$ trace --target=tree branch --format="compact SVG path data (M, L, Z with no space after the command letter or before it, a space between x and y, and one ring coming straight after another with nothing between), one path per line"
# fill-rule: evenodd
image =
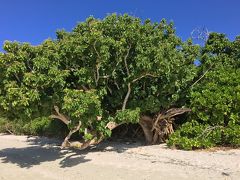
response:
M86 86L82 85L80 86L84 89L82 90L88 91L89 90Z
M200 78L191 85L191 87L192 87L200 81L209 71L212 67L212 65L211 65Z
M69 118L68 118L59 112L59 110L58 106L54 106L55 111L57 114L58 115L54 115L54 114L49 117L53 119L58 119L67 125L71 122L70 121Z
M93 45L94 51L96 52L98 59L97 57L96 66L96 74L95 79L96 87L98 85L99 77L99 72L100 66L99 68L100 61L99 63L100 58L100 54L98 52L96 48L96 42L98 41L95 41Z
M77 148L81 150L85 149L90 146L93 145L99 144L104 138L104 137L102 134L101 136L98 140L96 137L90 140L88 140L84 142L80 142L78 141L69 143L68 146L70 147Z
M147 73L131 81L133 82L133 83L143 78L148 76L152 77L157 78L158 76L150 74L151 73Z
M18 82L21 83L21 81L19 77L14 73L14 75Z
M120 126L115 122L111 121L107 123L106 128L110 129L111 130L112 130L118 126Z
M128 89L127 93L123 102L122 109L123 110L127 109L126 108L126 105L130 95L131 91L131 83L128 83Z
M112 90L108 85L107 88L111 95L112 95Z
M62 148L67 147L69 147L71 144L69 141L72 135L73 134L78 131L79 131L79 130L81 126L81 121L79 121L79 123L77 127L74 128L76 129L70 130L69 134L65 137L65 138L62 144Z
M127 58L128 58L131 47L131 46L130 44L126 54L124 58L124 62L127 73L128 76L130 76L130 74L127 62Z
M168 118L166 119L168 119L173 117L187 112L191 112L191 109L187 108L172 108L167 111L165 112L167 113L162 114L159 118L159 120L164 119Z
M223 128L223 126L211 126L207 127L199 136L196 137L198 138L203 137L205 134L205 138L206 137L214 130L218 128ZM206 134L207 134L207 135L206 136Z
M122 110L125 110L126 109L126 105L130 95L131 91L131 83L128 83L127 87L128 85L128 90L123 103ZM128 58L131 47L131 45L129 45L129 47L127 51L127 53L124 58L124 62L128 77L130 76L130 74L127 62L127 58Z
M99 76L99 78L107 79L111 76L109 75L102 75L104 76Z
M120 88L115 79L114 78L114 83L119 91Z

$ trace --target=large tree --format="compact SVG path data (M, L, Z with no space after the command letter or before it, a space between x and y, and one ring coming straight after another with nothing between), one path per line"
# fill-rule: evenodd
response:
M2 114L11 118L30 119L49 116L60 120L67 125L70 131L62 146L73 146L69 139L73 133L80 132L84 141L73 145L82 148L99 142L110 135L113 128L125 123L139 123L143 129L147 142L153 144L163 141L173 132L172 125L174 116L191 110L183 107L187 100L186 96L197 75L197 68L194 64L199 52L199 47L192 44L190 40L183 42L175 33L173 23L167 23L164 19L159 23L153 23L149 20L142 21L138 18L125 15L112 14L102 20L91 17L76 26L72 32L58 31L56 40L47 40L37 46L12 42L5 42L4 47L5 53L0 54L0 106Z

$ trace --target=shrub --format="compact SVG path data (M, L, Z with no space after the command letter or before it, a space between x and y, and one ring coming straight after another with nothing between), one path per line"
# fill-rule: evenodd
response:
M6 132L8 128L7 128L9 123L8 120L7 120L4 118L0 118L0 133L5 133Z
M174 146L177 148L188 150L196 149L201 148L207 148L212 147L218 145L222 143L221 137L221 133L222 133L221 127L215 127L209 126L207 123L206 125L198 123L197 121L192 121L184 124L174 133L171 136L167 143L170 146Z
M24 134L35 135L42 135L50 137L62 137L67 134L67 129L60 123L56 121L52 121L49 117L40 117L35 119L23 125L22 132L23 130Z
M13 120L12 121L8 119L2 118L0 118L0 133L11 133L19 135L24 135L22 134L29 135L42 135L50 137L57 137L61 138L65 136L67 133L67 128L61 123L57 121L53 121L51 120L47 117L40 117L31 121Z
M200 148L204 148L217 145L239 146L240 106L240 74L239 47L240 43L237 37L235 41L231 42L222 34L212 33L210 36L205 46L202 50L201 60L202 64L199 68L199 72L201 79L198 83L193 86L189 95L190 101L190 105L192 112L188 119L191 121L182 125L182 127L173 134L168 143L170 145L174 145L185 149ZM204 137L200 136L198 134L204 134ZM195 122L191 120L195 118ZM211 129L211 131L207 130Z

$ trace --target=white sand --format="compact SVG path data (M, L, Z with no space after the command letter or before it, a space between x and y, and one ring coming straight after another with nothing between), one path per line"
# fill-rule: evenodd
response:
M140 144L131 144L112 142L104 142L92 149L82 151L78 150L61 150L58 145L61 143L56 140L44 138L34 137L6 135L0 134L0 180L6 180L48 179L66 180L64 179L95 180L101 179L106 180L130 179L131 180L144 180L194 179L240 179L240 150L236 149L225 151L208 152L204 151L184 151L167 149L166 145L144 146L140 146Z

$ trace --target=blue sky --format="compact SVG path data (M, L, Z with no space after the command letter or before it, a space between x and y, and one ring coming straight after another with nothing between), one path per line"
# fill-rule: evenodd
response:
M5 40L14 40L22 42L29 42L36 45L48 38L55 38L55 31L58 29L64 29L70 31L78 22L83 21L88 17L92 15L98 18L103 18L109 13L127 13L131 15L137 16L143 19L149 18L153 21L158 22L163 18L174 21L178 35L184 40L189 37L192 30L197 27L206 27L211 31L221 32L226 34L232 41L236 35L240 35L240 0L166 0L164 1L158 0L88 0L18 0L0 0L0 50Z

